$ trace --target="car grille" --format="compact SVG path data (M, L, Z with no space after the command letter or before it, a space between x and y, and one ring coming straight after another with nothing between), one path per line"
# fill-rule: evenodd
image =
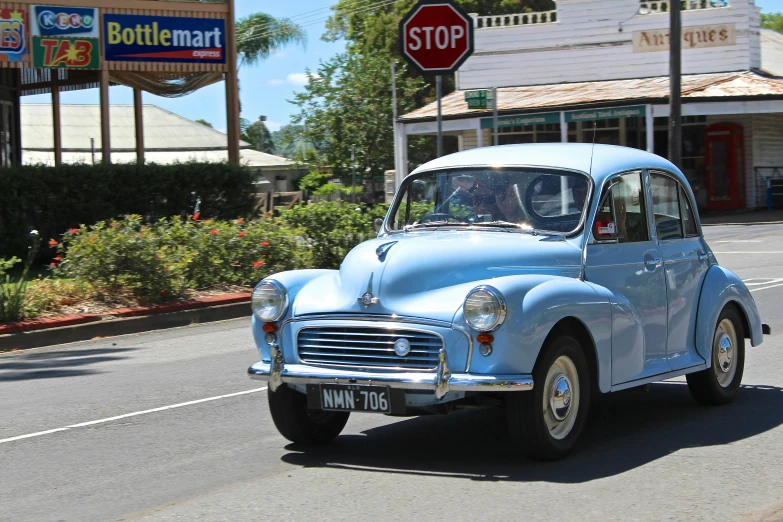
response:
M388 369L423 370L432 370L437 367L439 350L443 347L443 341L439 336L426 332L368 327L329 327L327 328L305 328L299 331L297 339L298 352L302 362L319 365ZM393 344L402 337L410 342L410 352L405 356L396 355Z

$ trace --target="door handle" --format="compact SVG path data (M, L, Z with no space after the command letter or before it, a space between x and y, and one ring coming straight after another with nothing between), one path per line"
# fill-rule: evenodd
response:
M645 266L649 269L654 269L661 265L661 259L659 258L652 258L644 261Z
M708 254L699 252L698 254L698 258L700 263L708 261L709 257L709 255Z

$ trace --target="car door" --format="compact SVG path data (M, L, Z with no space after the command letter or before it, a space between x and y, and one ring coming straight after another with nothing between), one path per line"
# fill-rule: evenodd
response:
M650 218L648 196L643 184L643 171L633 171L614 176L604 187L598 210L592 224L586 254L585 275L587 280L608 289L611 293L612 319L612 384L617 385L665 372L669 370L666 351L667 307L664 274L658 243L650 235Z
M679 182L672 176L664 172L650 171L651 193L653 204L654 231L662 256L665 271L668 313L667 358L671 369L680 369L701 364L705 361L695 349L695 332L698 301L705 275L709 265L707 251L699 232L690 198Z

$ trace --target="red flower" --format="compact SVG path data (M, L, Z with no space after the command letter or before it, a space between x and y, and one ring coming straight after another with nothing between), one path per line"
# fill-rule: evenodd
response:
M200 214L201 213L197 212L193 214L192 219L195 221L199 220L200 216Z
M239 232L238 235L238 237L245 237L245 233L243 232Z
M168 293L167 290L164 289L160 291L161 295L166 295Z
M256 269L257 269L264 265L264 261L263 260L259 260L254 263L253 264L253 268Z
M236 224L241 225L245 223L243 222L245 222L243 218L239 218L238 220L237 218Z
M270 245L270 243L268 241L264 241L260 244L264 247L269 247Z
M62 256L59 256L59 255L54 258L54 261L58 262L62 261Z
M54 268L57 267L57 263L55 262L51 262L50 265L50 267Z
M210 232L210 234L214 236L218 235L219 231L218 229L211 229Z
M80 229L74 228L70 228L69 231L70 234L74 235L78 234L79 230Z
M48 244L50 247L54 247L58 245L59 244L56 240L52 239L50 239L48 243Z
M233 266L234 264L235 266L240 264L240 261L238 260L234 260L233 262Z
M95 237L91 237L88 239L88 243L93 243L97 240L96 239Z
M265 218L267 218L271 216L272 215L268 212L265 212L264 215Z

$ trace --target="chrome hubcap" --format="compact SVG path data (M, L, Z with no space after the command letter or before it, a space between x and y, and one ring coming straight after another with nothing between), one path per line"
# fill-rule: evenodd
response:
M722 333L718 345L718 362L719 370L726 374L731 368L733 356L733 347L730 338L724 333Z
M560 356L552 365L547 374L544 385L543 411L545 422L552 437L559 440L563 439L568 436L575 423L578 412L580 395L579 390L579 380L576 368L572 360L566 356Z
M564 420L570 411L571 401L571 384L567 377L563 374L559 374L553 383L550 395L550 407L554 418L559 421Z
M733 382L737 367L736 363L736 354L737 338L736 331L732 322L728 319L724 319L718 325L715 333L713 347L713 370L719 384L723 387L728 387Z

